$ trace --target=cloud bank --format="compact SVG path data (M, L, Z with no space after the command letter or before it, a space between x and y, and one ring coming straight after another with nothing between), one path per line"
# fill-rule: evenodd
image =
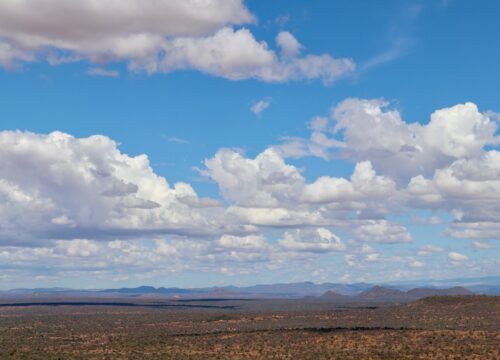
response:
M271 49L266 42L257 40L250 30L240 26L255 24L256 18L241 0L211 0L207 1L187 0L112 0L83 0L75 2L60 0L26 0L22 1L0 0L0 65L6 68L17 67L26 62L45 60L53 65L70 62L86 61L100 65L99 74L106 74L103 64L126 62L130 70L151 73L166 73L179 70L192 70L232 80L255 79L267 82L284 82L292 80L320 80L329 85L339 78L354 71L355 65L352 60L345 58L337 59L328 54L314 55L300 55L302 46L290 32L280 32L277 37L278 53Z
M131 156L121 152L116 142L102 135L79 138L60 132L45 134L6 131L0 132L0 256L11 269L29 268L30 264L53 264L60 273L71 271L101 271L121 275L127 266L135 267L139 273L151 271L156 277L163 271L214 271L226 274L249 274L269 269L284 269L293 264L313 268L315 259L328 255L345 262L350 274L361 274L373 264L386 264L378 271L387 271L403 264L407 270L399 276L409 276L428 269L431 261L445 260L452 268L460 264L471 270L476 259L452 248L421 243L408 254L395 254L384 249L413 249L415 240L411 228L416 222L422 226L443 226L443 236L469 241L476 252L496 248L492 243L500 238L500 158L497 122L471 102L434 111L427 123L408 123L383 100L347 99L334 107L330 117L316 117L310 122L311 137L288 139L283 144L270 146L252 158L235 149L221 149L205 160L202 174L215 183L220 191L220 198L203 198L186 182L171 184L152 168L146 155ZM327 160L341 158L354 163L352 173L347 177L325 174L309 180L291 160L292 156L318 156ZM487 263L479 267L490 268L498 265Z

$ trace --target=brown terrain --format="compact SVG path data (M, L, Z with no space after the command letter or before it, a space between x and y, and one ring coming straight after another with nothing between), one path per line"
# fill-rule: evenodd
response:
M132 303L130 298L70 300L37 299L45 305L28 303L20 299L0 307L0 359L7 359L500 359L500 296L437 296L399 305L375 303L344 304L329 300L329 296L317 299L289 300L231 300L214 298L189 300L138 300Z

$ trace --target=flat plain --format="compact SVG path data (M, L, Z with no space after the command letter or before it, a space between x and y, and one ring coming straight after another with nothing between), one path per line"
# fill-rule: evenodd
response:
M216 299L177 300L118 298L112 299L61 299L49 298L0 300L0 359L7 359L500 359L500 296L452 296L447 297L432 297L405 304L367 303L354 304L315 299L287 300L232 300Z

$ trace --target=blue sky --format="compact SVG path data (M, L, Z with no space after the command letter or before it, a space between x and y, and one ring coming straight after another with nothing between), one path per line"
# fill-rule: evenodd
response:
M62 0L50 0L35 18L32 10L0 0L0 12L20 17L0 24L0 124L3 161L0 177L4 183L0 244L2 288L33 285L87 287L135 285L195 286L307 280L320 281L377 281L499 274L500 207L494 202L500 189L500 164L498 158L500 51L497 1L444 1L214 1L201 10L187 1L187 10L176 1L150 1L136 17L139 1L127 0L122 9L104 7L75 9L82 14L74 24L60 20L49 26L44 16L62 10ZM98 172L105 168L115 183L133 186L125 192L99 178L73 186L75 174ZM151 170L117 171L115 164L146 154ZM395 141L420 153L405 162L401 151L391 152ZM176 182L188 183L195 193L187 203L183 190L173 190ZM428 181L418 191L408 185L419 176ZM261 100L268 105L259 115L250 110ZM74 139L66 141L46 135L58 131ZM79 140L97 134L105 136L99 145L93 137L83 145ZM353 186L355 167L365 183ZM429 127L431 114L442 108L440 117ZM311 120L320 116L325 125L314 128ZM222 32L227 36L223 42L210 42ZM31 206L21 201L16 190L31 200ZM25 214L34 221L16 220L16 214ZM321 144L309 137L315 133L323 136ZM330 178L323 188L316 180L321 177ZM185 17L186 28L171 17ZM167 180L152 190L151 181ZM172 220L189 214L197 219ZM137 27L129 26L128 16L136 20ZM276 43L279 33L289 42ZM272 222L279 210L286 216ZM97 197L77 197L75 191ZM66 7L68 20L75 15ZM143 34L139 41L129 36ZM261 170L246 172L246 166ZM344 177L351 185L338 183Z

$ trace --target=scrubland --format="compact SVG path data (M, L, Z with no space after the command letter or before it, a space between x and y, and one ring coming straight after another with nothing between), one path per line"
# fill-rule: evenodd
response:
M0 359L433 359L500 359L500 297L480 296L426 298L410 304L345 304L314 300L234 300L177 302L173 301L137 302L130 306L125 303L110 305L102 304L64 305L56 301L50 305L0 306Z

